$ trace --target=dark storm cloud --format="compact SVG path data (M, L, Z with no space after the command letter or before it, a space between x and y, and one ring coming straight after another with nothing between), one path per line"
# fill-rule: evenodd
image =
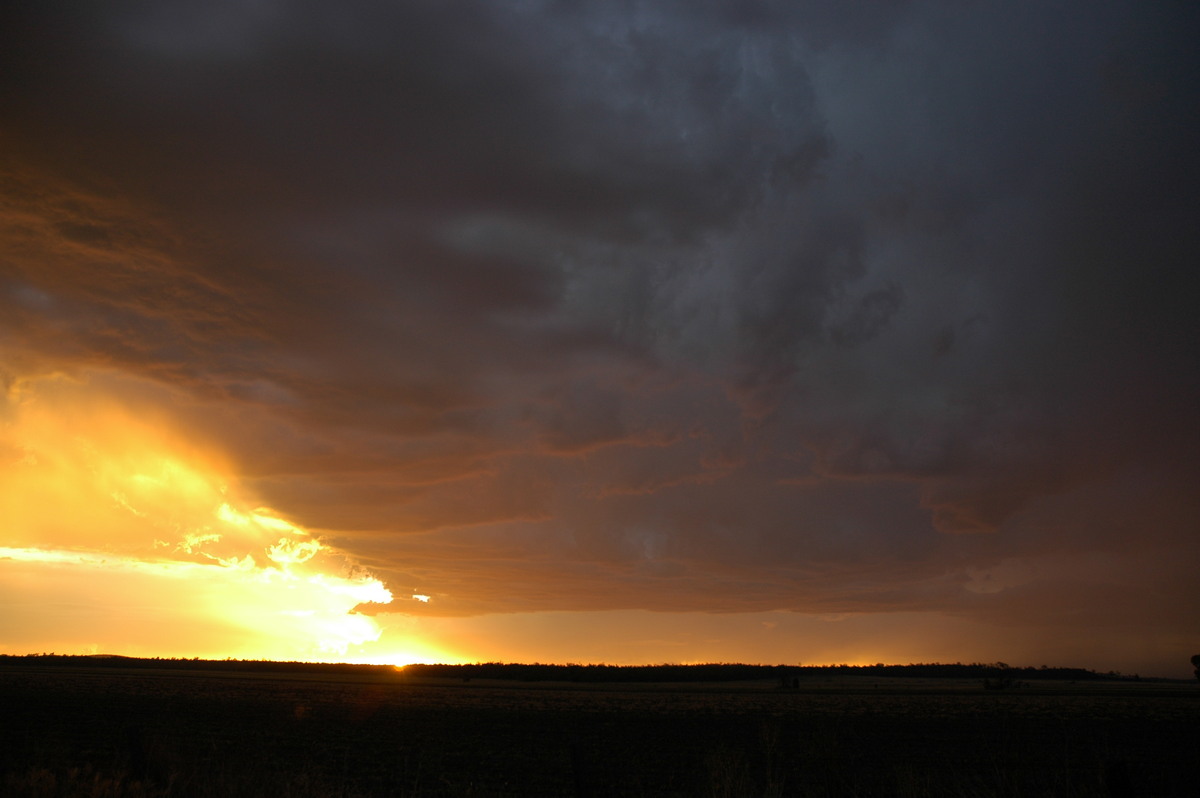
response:
M440 3L337 3L22 3L4 12L0 58L7 107L2 328L11 373L108 369L152 378L192 398L176 407L189 426L225 444L263 495L394 581L437 596L429 611L620 607L689 609L938 610L1019 617L1030 609L1019 596L1094 595L1086 585L1112 575L1108 557L1141 546L1194 563L1196 509L1180 486L1196 475L1197 345L1197 13L1184 3L854 3ZM1130 561L1130 583L1147 587L1159 574L1151 554Z

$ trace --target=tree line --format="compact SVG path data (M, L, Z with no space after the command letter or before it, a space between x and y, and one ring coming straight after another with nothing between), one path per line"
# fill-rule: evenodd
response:
M1061 680L1136 679L1140 677L1113 671L1102 673L1083 668L1040 666L1011 666L1005 663L943 663L848 665L764 665L731 663L633 665L513 663L431 664L411 664L398 669L388 665L228 659L210 660L195 658L142 658L111 655L73 655L46 653L21 655L0 655L0 665L70 666L96 668L188 670L359 675L394 675L398 671L408 677L463 680L486 679L533 682L627 683L646 682L669 683L727 682L773 680L794 684L814 679L838 676L987 679L1020 681Z
M824 677L843 676L930 678L1004 678L1016 680L1086 680L1108 678L1131 678L1115 672L1104 674L1081 668L1057 667L1013 667L1003 663L930 663L899 665L759 665L732 663L635 665L579 664L525 664L493 662L461 665L417 664L405 666L404 674L417 677L466 679L493 679L523 681L545 681L626 683L637 682L730 682L780 679L805 681Z

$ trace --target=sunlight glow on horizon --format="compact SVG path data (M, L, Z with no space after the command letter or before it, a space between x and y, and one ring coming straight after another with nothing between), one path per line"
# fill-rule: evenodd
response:
M359 646L380 640L381 628L374 618L354 611L362 603L391 603L393 594L376 578L360 574L353 563L299 526L239 496L237 479L227 464L179 435L165 420L148 418L76 380L52 375L11 386L0 419L0 511L7 522L0 534L0 601L15 607L50 607L78 617L94 642L108 649L156 648L155 655L351 659ZM17 627L24 622L15 611L8 613Z
M980 627L966 617L930 611L807 614L784 611L720 614L619 609L538 611L462 616L440 613L437 589L406 583L397 603L385 584L350 557L248 491L232 465L185 424L160 409L187 400L126 376L107 374L92 380L53 375L14 381L0 397L0 627L0 652L19 655L39 651L126 656L364 663L400 666L413 663L526 662L630 665L699 662L870 664L970 660L1042 665L1040 650L1053 643L1060 655L1051 664L1130 669L1112 653L1085 637L1065 641L1050 628L1032 636L1017 627ZM1002 571L1008 583L1025 577L1015 566ZM386 612L359 611L362 604L391 605ZM158 390L149 403L138 393Z

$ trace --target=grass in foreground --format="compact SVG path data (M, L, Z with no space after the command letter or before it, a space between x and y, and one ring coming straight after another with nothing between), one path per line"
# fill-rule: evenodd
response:
M0 794L17 796L149 797L324 796L750 796L1192 796L1200 774L1193 752L1200 749L1200 694L1193 688L1121 684L1115 689L1067 683L1001 691L985 690L979 682L924 682L918 691L845 678L802 690L722 685L593 689L545 684L536 689L447 680L421 684L398 678L277 678L266 672L209 674L184 671L65 668L2 668L0 674Z

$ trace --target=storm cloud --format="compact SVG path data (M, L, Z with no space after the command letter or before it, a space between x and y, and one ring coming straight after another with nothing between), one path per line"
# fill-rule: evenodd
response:
M1104 637L1194 638L1200 380L1197 321L1200 184L1197 12L1186 3L983 3L593 2L170 2L12 3L0 18L0 91L4 106L0 252L0 364L12 404L41 377L63 373L127 406L151 408L230 461L263 501L340 549L398 593L431 595L427 605L382 608L429 615L636 609L669 612L942 613L1000 627L1116 627Z

